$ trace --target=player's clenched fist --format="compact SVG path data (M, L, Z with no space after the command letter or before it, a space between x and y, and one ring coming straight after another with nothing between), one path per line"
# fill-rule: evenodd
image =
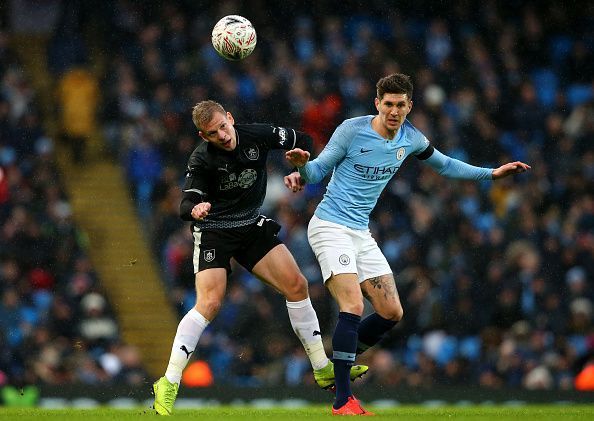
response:
M294 192L302 191L305 184L305 181L303 180L298 172L294 172L284 177L284 183L286 187Z
M295 148L286 152L285 156L288 161L294 166L299 168L304 166L308 161L310 157L310 153L299 148Z
M211 208L211 204L208 202L201 202L194 206L191 212L191 216L195 219L197 220L201 220L208 215L209 211Z

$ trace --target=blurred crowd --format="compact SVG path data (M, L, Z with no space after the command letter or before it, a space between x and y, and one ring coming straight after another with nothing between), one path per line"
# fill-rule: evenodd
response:
M74 224L71 207L56 165L53 140L44 129L38 94L31 82L31 74L26 72L9 43L9 35L0 29L0 399L7 403L22 400L35 402L38 392L23 385L80 383L91 384L118 382L138 385L146 379L137 348L121 343L118 326L86 251L89 239ZM13 386L21 387L20 395Z
M129 0L117 0L98 5L92 15L82 7L71 9L75 35L92 23L95 37L69 44L73 64L82 65L93 41L106 70L101 83L101 125L109 155L123 164L138 208L139 220L151 229L150 240L162 268L165 285L181 317L194 305L193 244L189 226L179 219L178 211L186 161L199 140L189 114L194 103L209 98L221 102L239 122L267 122L303 130L314 137L316 154L322 149L338 123L346 118L373 113L376 79L393 72L408 73L414 81L412 121L440 151L476 165L494 167L511 160L522 160L532 166L531 172L495 182L467 182L444 179L413 159L407 162L388 186L372 214L371 230L394 270L405 317L382 343L358 358L373 367L364 382L383 385L431 386L437 384L479 385L493 388L574 389L577 374L594 360L594 149L590 146L594 135L594 5L583 1L568 6L552 1L472 1L448 2L399 1L387 9L386 2L317 2L256 0L245 2L171 1L158 5ZM291 329L282 297L260 283L238 266L234 266L222 311L201 338L196 357L209 363L216 382L245 385L313 383L310 365ZM303 193L293 194L284 188L281 177L290 171L280 152L271 154L269 186L263 212L284 226L280 234L310 282L310 291L326 340L330 339L337 311L323 285L318 266L306 240L306 227L326 184L308 185ZM259 35L253 55L241 62L226 62L211 48L210 35L213 23L226 14L240 14L251 20ZM5 232L22 218L29 232L37 226L32 212L47 212L48 224L62 235L64 222L49 205L64 200L58 187L38 191L43 209L28 210L22 198L10 198L0 221ZM73 268L85 266L87 277L94 279L83 253L70 251L70 265L51 254L68 275L51 270L59 289L53 302L72 303ZM31 281L16 283L15 289L3 287L3 301L35 299ZM3 267L14 267L22 281L25 265L14 258L2 258ZM30 145L31 163L42 164L44 155ZM33 172L22 180L43 184L43 173ZM85 311L70 304L71 315L77 319Z

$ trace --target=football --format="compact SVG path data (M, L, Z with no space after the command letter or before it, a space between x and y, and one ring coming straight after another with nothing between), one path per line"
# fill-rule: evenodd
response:
M249 56L253 51L256 45L257 41L256 31L249 20L239 15L229 15L220 19L214 26L211 37L213 47L222 58L234 61L241 60Z

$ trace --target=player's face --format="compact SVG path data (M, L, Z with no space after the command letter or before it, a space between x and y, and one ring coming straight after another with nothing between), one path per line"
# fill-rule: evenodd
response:
M233 124L234 124L234 119L231 113L227 112L224 114L220 112L215 112L211 120L204 126L204 130L199 130L199 135L206 141L223 150L231 151L235 149L237 145L236 134Z
M393 136L401 126L412 108L412 101L407 94L402 94L386 93L380 101L377 97L375 100L375 104L378 111L379 120L381 129L386 131L385 135Z

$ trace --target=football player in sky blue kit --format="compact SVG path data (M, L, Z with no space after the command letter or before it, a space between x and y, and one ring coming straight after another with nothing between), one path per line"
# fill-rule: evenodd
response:
M290 163L298 168L299 176L294 175L289 186L293 191L300 190L302 182L317 183L332 171L325 195L315 211L308 228L308 239L320 265L325 284L338 304L340 312L332 341L336 388L336 398L332 410L335 415L369 415L352 394L349 381L349 369L355 360L355 356L377 343L404 316L391 269L368 228L369 216L385 186L409 156L414 156L445 177L476 180L492 180L527 171L531 167L521 162L511 162L494 169L476 167L444 155L432 146L427 138L406 119L412 108L412 83L409 75L393 74L378 80L375 104L378 114L348 119L337 128L325 148L316 159L309 161L309 152L296 148L285 153ZM375 312L361 320L364 307L363 296L371 302Z

